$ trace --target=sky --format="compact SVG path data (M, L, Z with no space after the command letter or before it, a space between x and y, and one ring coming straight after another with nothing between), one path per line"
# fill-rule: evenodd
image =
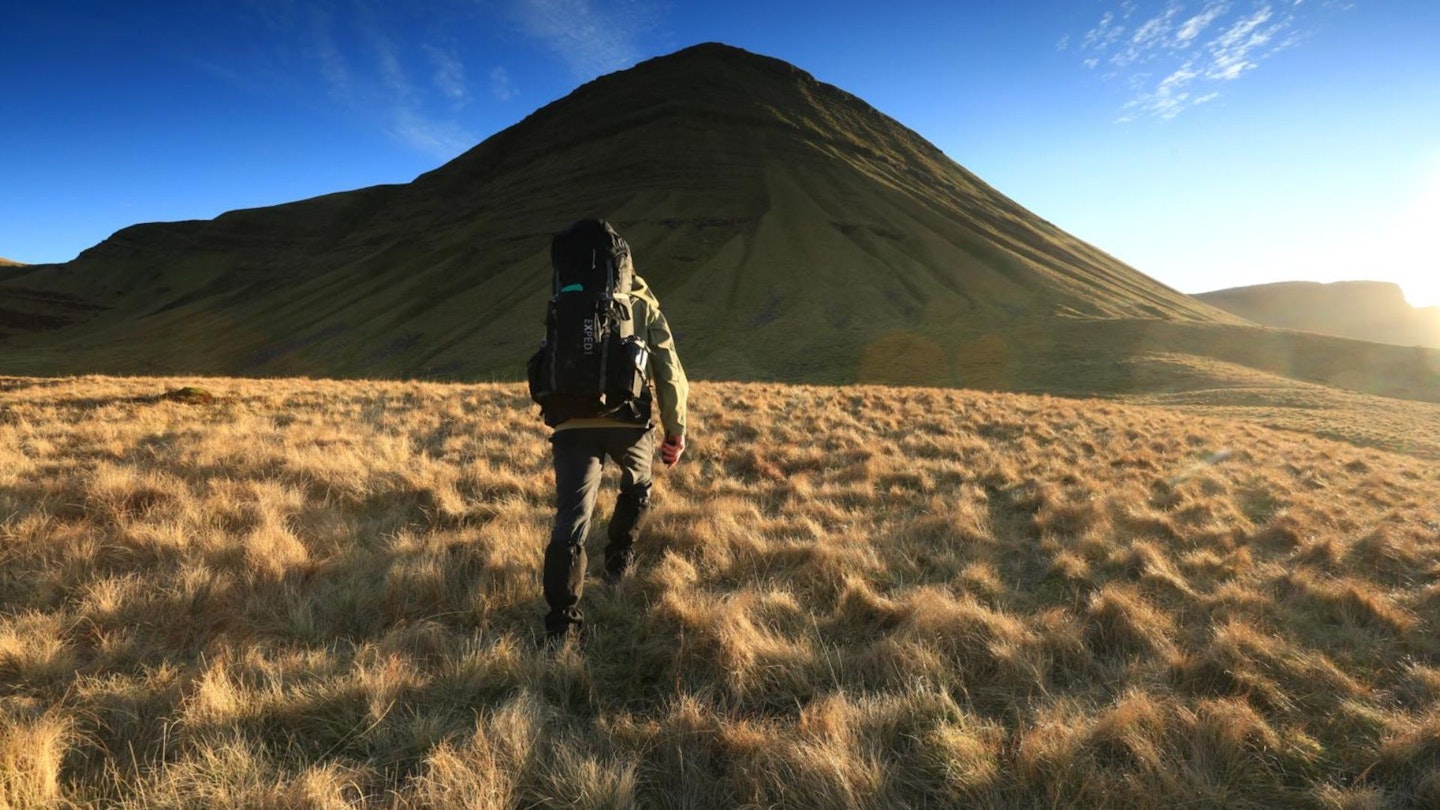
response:
M193 219L382 183L408 183L597 76L700 42L718 41L783 59L868 101L1036 214L1184 293L1277 281L1370 279L1397 282L1413 306L1440 305L1440 5L1436 0L971 0L698 3L691 0L102 0L14 0L0 25L0 257L27 263L64 262L131 223Z

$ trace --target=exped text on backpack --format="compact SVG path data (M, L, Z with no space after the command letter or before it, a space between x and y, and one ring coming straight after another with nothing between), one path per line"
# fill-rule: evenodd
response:
M628 245L605 220L591 219L577 222L554 236L551 247L553 275L552 294L546 313L546 339L527 365L531 397L540 405L545 422L552 427L570 418L605 416L643 425L650 417L650 398L647 384L648 350L642 336L636 334L631 294L633 266Z

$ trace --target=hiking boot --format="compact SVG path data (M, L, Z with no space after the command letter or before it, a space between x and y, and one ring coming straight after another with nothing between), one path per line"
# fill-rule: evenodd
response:
M607 553L604 568L603 579L609 585L616 585L623 579L632 566L634 555L633 549L625 549L624 551L613 553Z
M545 621L546 641L548 647L561 647L568 638L579 638L582 625L582 621L579 610L573 609L552 612L546 616Z

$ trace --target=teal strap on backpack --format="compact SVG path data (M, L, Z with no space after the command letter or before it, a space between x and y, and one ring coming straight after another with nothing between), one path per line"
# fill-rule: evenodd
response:
M575 284L571 284L564 287L559 291L560 293L575 292L580 292L584 290L583 285L577 283Z

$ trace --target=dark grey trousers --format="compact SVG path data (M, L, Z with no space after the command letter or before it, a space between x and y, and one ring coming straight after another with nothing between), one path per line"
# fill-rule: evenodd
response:
M621 480L619 495L609 525L605 560L607 572L620 574L628 564L641 519L648 507L652 481L653 433L648 427L619 427L611 428L580 428L558 431L551 437L556 483L556 519L545 553L542 580L549 611L546 617L547 633L561 633L581 624L583 618L578 606L583 589L586 566L585 540L601 480L603 465L608 457L620 466Z

